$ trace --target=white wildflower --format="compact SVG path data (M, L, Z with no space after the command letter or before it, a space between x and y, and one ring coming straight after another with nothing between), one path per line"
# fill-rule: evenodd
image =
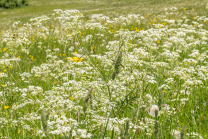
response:
M171 134L176 138L174 139L180 139L181 138L180 134L181 132L177 130L172 130Z
M155 117L156 111L158 111L158 115L156 116L159 116L159 107L156 105L152 105L152 106L149 110L149 112L150 116Z

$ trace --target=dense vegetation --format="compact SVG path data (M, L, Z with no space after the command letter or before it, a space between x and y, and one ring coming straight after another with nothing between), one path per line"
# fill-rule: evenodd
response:
M7 8L7 9L19 7L26 6L29 4L28 1L29 0L0 0L0 7Z
M201 138L208 138L207 132L208 116L207 94L208 88L208 23L208 4L198 7L205 12L199 14L197 8L186 7L181 8L173 7L165 7L162 12L155 14L132 14L109 17L104 14L93 14L86 17L78 10L67 10L57 9L49 16L32 17L28 23L15 22L8 28L0 32L0 138L49 138L53 139L62 138L84 138L125 139L150 138L165 139L173 138L178 139Z

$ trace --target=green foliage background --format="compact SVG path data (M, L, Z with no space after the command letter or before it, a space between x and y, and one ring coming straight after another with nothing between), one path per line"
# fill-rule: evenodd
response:
M25 6L28 6L29 2L28 4L28 0L0 0L0 7L3 7L8 9L13 8Z

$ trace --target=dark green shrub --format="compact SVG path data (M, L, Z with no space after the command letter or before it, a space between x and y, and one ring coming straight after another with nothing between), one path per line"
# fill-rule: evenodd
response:
M9 9L9 8L13 8L25 6L29 5L28 0L0 0L0 7L3 7Z

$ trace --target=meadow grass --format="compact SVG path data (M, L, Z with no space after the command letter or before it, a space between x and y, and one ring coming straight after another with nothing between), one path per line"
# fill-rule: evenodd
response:
M48 138L52 139L61 138L71 138L114 139L118 138L122 139L153 138L161 139L174 138L178 139L201 138L207 139L208 110L207 99L208 82L207 48L208 36L208 4L203 1L185 1L176 7L177 1L127 1L122 0L108 1L98 1L70 1L70 6L66 5L69 1L35 1L31 1L31 7L36 7L36 10L29 7L1 11L0 16L3 17L9 13L13 13L12 21L19 19L23 22L16 21L11 25L1 29L0 36L0 112L0 137L7 139L20 138ZM75 6L79 10L66 10ZM137 6L142 4L144 7L139 10ZM18 12L26 14L20 16ZM1 23L7 22L4 18Z
M206 4L206 0L183 0L183 3L178 0L107 0L103 1L99 0L90 0L92 1L86 0L41 0L29 0L29 6L13 9L6 9L0 8L0 30L1 28L5 29L15 21L28 22L30 18L33 18L38 16L45 15L50 16L53 12L54 9L64 9L62 10L71 9L76 9L78 10L86 16L90 16L92 14L102 14L102 13L109 16L112 16L124 14L125 15L133 13L150 14L155 14L163 10L164 9L160 7L176 7L180 8L185 7L193 7L202 6ZM199 12L203 12L202 8L197 10Z

